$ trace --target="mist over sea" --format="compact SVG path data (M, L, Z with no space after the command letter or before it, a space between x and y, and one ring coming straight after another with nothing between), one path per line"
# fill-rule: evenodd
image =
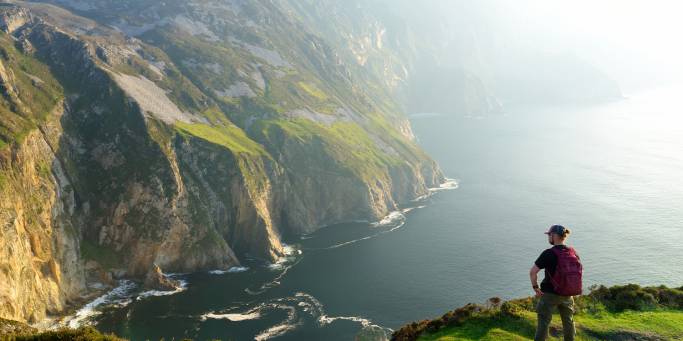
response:
M104 303L93 308L100 313L89 317L99 328L134 340L189 337L199 340L209 339L348 340L360 334L378 338L408 322L436 316L469 302L481 303L493 296L508 298L530 295L528 270L537 256L548 244L542 232L551 224L564 224L574 231L568 242L576 247L584 263L586 284L683 285L683 176L683 113L679 88L664 88L630 95L626 99L598 105L507 108L504 114L482 116L450 115L434 113L412 115L412 123L420 144L438 161L447 176L457 181L378 223L357 223L334 226L289 242L291 255L278 264L265 264L252 259L241 269L175 276L187 282L186 290L174 294L138 297L133 288L113 305Z

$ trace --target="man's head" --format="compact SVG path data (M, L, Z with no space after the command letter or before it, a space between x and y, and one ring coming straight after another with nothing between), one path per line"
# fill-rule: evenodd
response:
M556 245L563 244L566 239L571 232L569 229L561 225L552 225L547 232L544 233L548 235L548 242L552 245Z

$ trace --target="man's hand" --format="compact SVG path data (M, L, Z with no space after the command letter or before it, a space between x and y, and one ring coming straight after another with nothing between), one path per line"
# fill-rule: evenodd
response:
M533 288L535 292L535 296L540 298L543 294L543 293L540 289L537 284L538 283L537 279L537 275L540 270L540 268L534 264L530 270L529 274L530 276L530 280Z

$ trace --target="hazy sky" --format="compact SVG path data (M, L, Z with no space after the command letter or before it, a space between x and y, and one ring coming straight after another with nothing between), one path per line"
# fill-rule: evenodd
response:
M683 32L683 23L680 18L683 13L683 2L673 0L665 1L598 1L576 0L569 1L529 0L526 6L510 6L526 2L506 1L506 7L521 18L525 18L524 11L529 10L527 19L533 18L540 29L547 29L550 34L566 41L568 47L575 49L576 53L590 59L616 78L621 78L622 82L628 82L630 77L638 78L651 76L660 79L683 79L683 46L681 36Z
M683 82L683 19L683 1L666 0L573 0L569 1L549 0L425 0L420 6L450 23L452 31L461 30L463 26L472 27L481 35L490 35L508 45L534 53L541 51L552 53L572 53L590 62L618 81L625 90L662 82ZM432 23L424 22L428 26Z

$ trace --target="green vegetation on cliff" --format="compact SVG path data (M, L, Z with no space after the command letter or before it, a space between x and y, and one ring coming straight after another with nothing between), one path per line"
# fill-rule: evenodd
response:
M102 334L93 327L84 327L76 329L63 328L62 329L39 332L34 328L20 322L0 318L0 341L47 341L58 340L81 341L125 341L113 335Z
M646 287L630 284L623 286L614 286L609 288L602 286L593 289L589 294L576 298L576 309L575 322L577 329L577 340L681 340L683 336L683 288ZM392 336L392 340L523 340L533 340L536 326L536 314L534 308L537 300L530 297L503 302L497 298L490 299L486 306L470 304L445 314L440 318L411 323L396 331ZM552 340L561 340L561 321L558 315L554 315L550 331Z
M294 120L284 120L262 121L258 122L256 128L260 130L261 137L265 144L273 145L275 137L282 134L287 138L307 146L315 152L329 156L337 165L339 170L343 172L347 171L365 181L372 182L379 180L385 180L390 166L397 165L403 160L397 155L391 155L376 146L378 145L369 134L357 124L350 122L338 122L327 126L305 119L298 119Z
M177 122L176 127L181 133L188 134L201 138L207 141L227 148L236 154L242 153L260 155L265 153L262 146L259 145L252 140L248 138L244 132L236 126L232 125L218 126L213 126L201 123L189 123Z
M21 142L26 135L48 116L55 106L63 97L63 92L61 87L51 74L47 66L41 63L34 58L17 50L11 37L0 30L0 149L12 143Z

